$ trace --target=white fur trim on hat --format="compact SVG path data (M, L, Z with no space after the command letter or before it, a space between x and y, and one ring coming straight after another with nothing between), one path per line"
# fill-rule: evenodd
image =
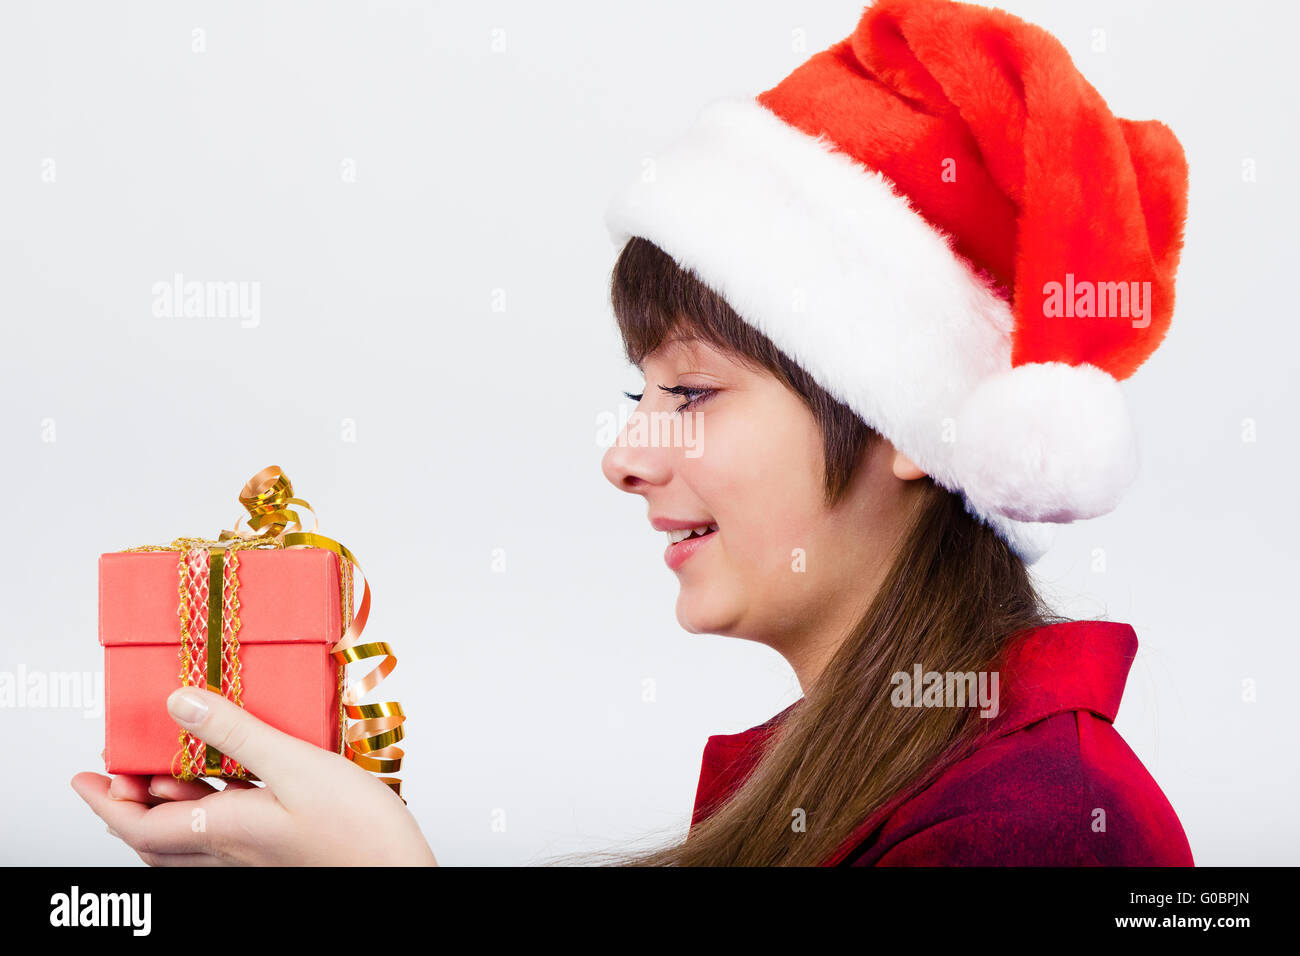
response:
M824 137L814 138L791 126L751 97L727 97L708 104L688 131L658 154L643 175L615 196L605 214L608 231L619 246L633 235L651 240L703 281L819 383L948 490L965 490L956 453L962 436L957 423L969 397L981 383L1010 371L1011 308L950 247L947 238L917 213L889 180L838 150ZM1048 528L1020 522L968 498L972 512L984 518L1027 560L1034 561L1046 546Z
M983 383L968 400L956 424L956 455L954 464L969 502L980 513L996 512L1021 521L1068 522L1110 512L1136 476L1138 465L1137 447L1126 404L1118 382L1106 372L1089 365L1053 363L1025 364Z

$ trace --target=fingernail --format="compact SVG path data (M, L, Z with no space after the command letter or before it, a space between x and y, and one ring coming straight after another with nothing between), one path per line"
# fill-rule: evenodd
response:
M173 717L180 723L187 726L194 727L201 723L206 716L208 711L207 705L197 693L188 689L182 689L173 693L168 700L168 708Z
M105 829L107 829L107 833L116 838L121 838L119 834L110 826Z

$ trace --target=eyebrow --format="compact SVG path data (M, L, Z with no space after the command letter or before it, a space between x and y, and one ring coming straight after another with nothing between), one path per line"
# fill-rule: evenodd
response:
M679 335L661 341L657 347L647 355L669 349L675 345L679 350L686 350L693 349L701 340L695 336L685 336ZM644 371L641 362L633 362L634 367L644 375Z

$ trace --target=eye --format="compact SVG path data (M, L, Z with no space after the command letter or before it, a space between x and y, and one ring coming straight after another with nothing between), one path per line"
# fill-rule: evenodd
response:
M703 401L714 393L717 389L695 387L679 385L670 387L660 385L659 388L665 392L683 397L687 400L677 406L675 411L680 412ZM645 393L633 393L624 391L624 396L633 401L640 403Z
M664 392L686 398L687 399L674 410L679 413L705 400L714 393L717 389L695 387L680 385L670 387L660 385L659 388Z

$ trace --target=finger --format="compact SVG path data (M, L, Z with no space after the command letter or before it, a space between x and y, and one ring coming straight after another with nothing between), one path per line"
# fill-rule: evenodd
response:
M159 801L158 797L149 792L149 777L142 775L120 774L111 777L108 793L115 800L129 800L149 806L153 805Z
M169 775L153 775L148 785L148 793L160 800L198 800L219 791L206 780L197 779L191 780L181 780Z
M165 853L206 853L211 848L207 825L197 828L192 824L196 818L193 811L199 808L199 801L172 802L168 801L149 807L134 801L113 799L109 793L110 779L97 774L83 773L72 778L72 787L116 835L138 852Z
M287 806L312 797L305 782L310 776L307 772L326 752L306 742L275 729L220 695L201 688L191 686L177 689L168 698L167 707L174 720L201 740L233 758L268 785Z
M221 778L202 778L191 780L183 780L167 775L154 775L148 786L148 793L157 799L176 800L199 800L206 796L219 792L252 788L256 786L250 781L238 779L224 779L224 787L218 787L214 781Z

